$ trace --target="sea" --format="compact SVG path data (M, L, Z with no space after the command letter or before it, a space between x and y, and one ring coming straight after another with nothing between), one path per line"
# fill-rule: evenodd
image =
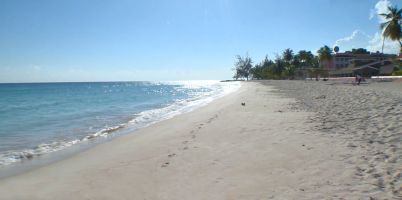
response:
M235 91L240 87L240 82L202 81L169 81L167 82L96 82L52 83L20 83L0 84L0 167L16 165L43 157L50 157L57 152L62 152L74 147L99 143L126 134L135 134L135 130L145 127L157 122L168 119L180 114L188 112L205 105L216 99Z

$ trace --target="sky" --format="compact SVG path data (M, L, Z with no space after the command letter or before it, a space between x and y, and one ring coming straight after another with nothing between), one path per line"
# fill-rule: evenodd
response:
M284 49L291 48L295 52L304 49L315 53L322 45L339 46L341 52L361 47L373 51L381 51L382 40L379 24L383 20L376 14L386 12L386 6L393 5L402 6L402 0L191 0L32 0L1 0L0 5L0 82L64 82L87 81L147 81L231 79L236 55L248 55L258 64L266 55L272 59L281 54ZM399 49L398 43L386 40L384 53L397 53Z

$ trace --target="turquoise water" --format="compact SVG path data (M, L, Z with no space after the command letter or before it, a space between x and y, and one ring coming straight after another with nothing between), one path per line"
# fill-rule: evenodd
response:
M125 132L131 131L194 109L235 90L240 87L239 83L233 82L205 81L184 81L180 82L107 82L85 83L43 83L21 84L0 84L0 165L7 165L65 149L69 147L100 138L105 138Z

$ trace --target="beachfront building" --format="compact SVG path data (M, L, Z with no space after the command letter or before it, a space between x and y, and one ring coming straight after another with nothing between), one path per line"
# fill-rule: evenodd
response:
M393 60L398 56L393 54L385 54L377 52L374 53L366 51L365 49L357 49L359 50L348 51L341 53L335 53L331 61L325 61L328 63L324 63L324 69L328 70L329 76L334 77L341 77L354 76L358 74L367 77L382 75L391 75L394 67Z

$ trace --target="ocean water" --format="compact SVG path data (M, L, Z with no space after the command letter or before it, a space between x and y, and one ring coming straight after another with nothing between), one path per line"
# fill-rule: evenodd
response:
M215 99L237 90L241 84L236 82L201 81L179 81L175 82L106 82L84 83L46 83L14 84L0 84L0 167L20 162L67 149L70 147L99 140L133 132L137 129L182 113L188 112L206 104Z

